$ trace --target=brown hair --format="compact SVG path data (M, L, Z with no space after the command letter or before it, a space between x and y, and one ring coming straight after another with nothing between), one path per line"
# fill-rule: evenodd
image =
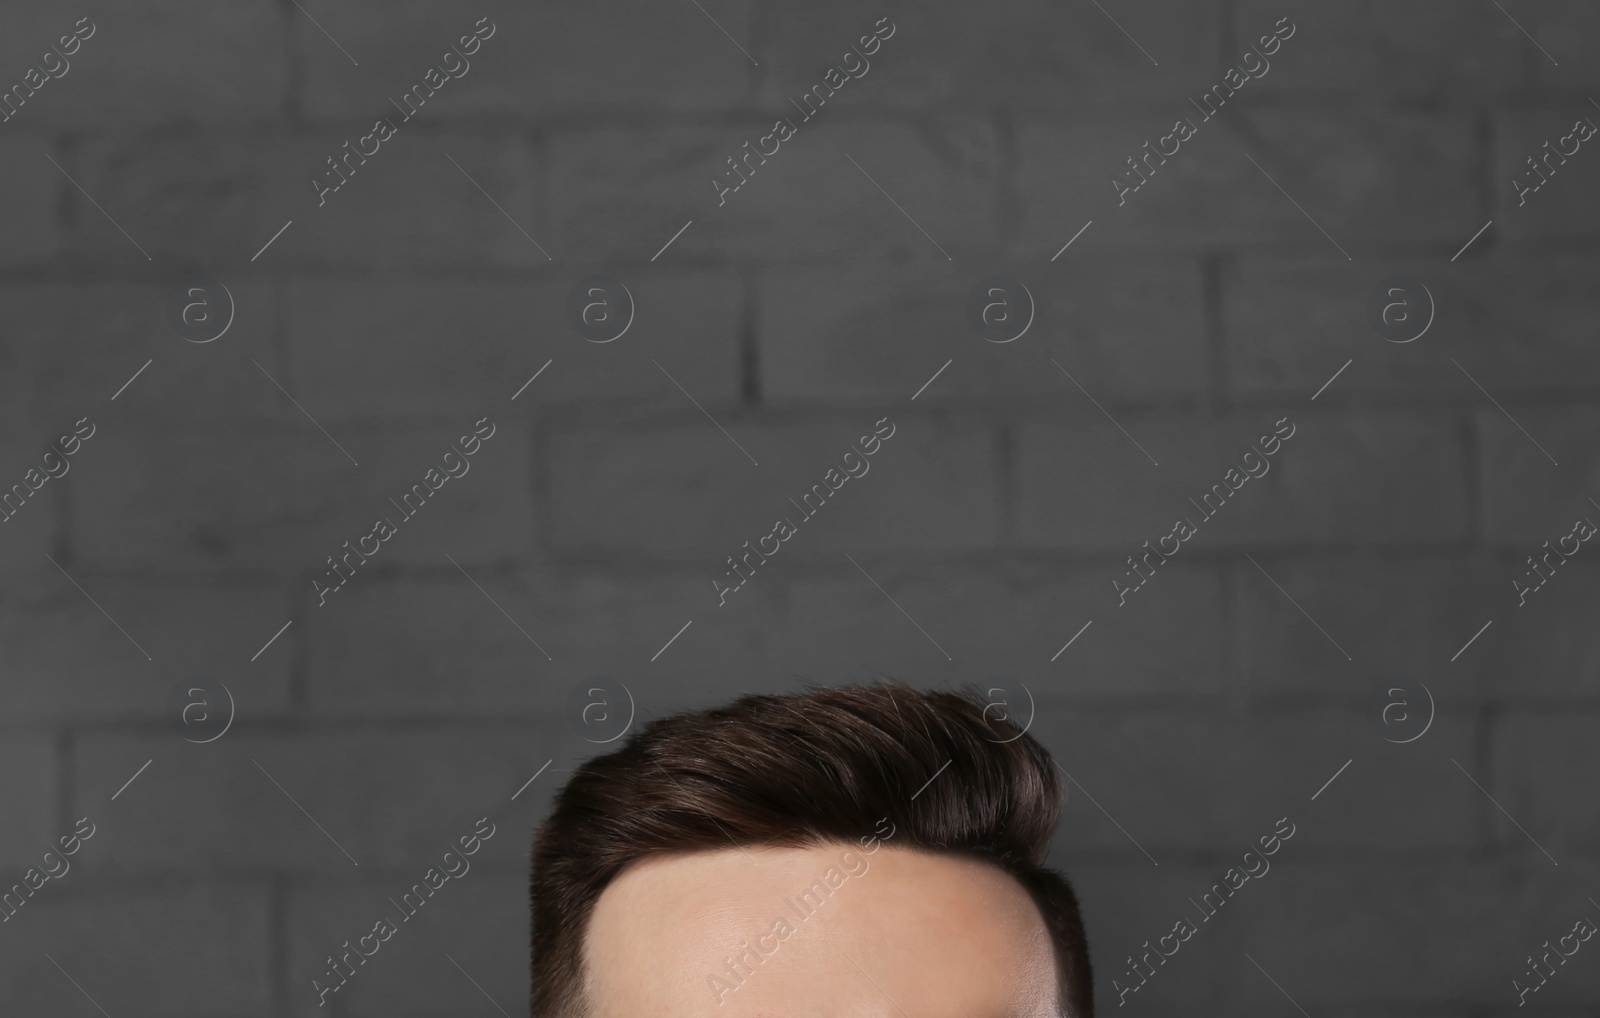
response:
M585 1014L583 948L585 926L602 891L628 864L650 855L755 844L794 847L840 842L853 844L887 816L901 845L981 859L1008 873L1025 888L1039 909L1053 940L1060 1008L1068 1018L1093 1018L1092 974L1076 895L1066 879L1043 864L1061 812L1062 788L1047 750L1003 715L997 718L976 693L922 692L897 682L865 687L826 688L793 695L745 695L729 706L655 719L616 751L590 760L576 770L533 840L532 875L532 1018L578 1018Z

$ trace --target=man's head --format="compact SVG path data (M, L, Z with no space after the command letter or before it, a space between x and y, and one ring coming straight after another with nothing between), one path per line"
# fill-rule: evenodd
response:
M579 767L535 837L533 856L533 1018L665 1018L904 1014L929 1018L1092 1018L1092 978L1076 897L1065 879L1042 865L1059 816L1062 790L1047 751L973 696L921 692L899 684L819 690L792 696L746 696L727 707L655 720L616 751Z

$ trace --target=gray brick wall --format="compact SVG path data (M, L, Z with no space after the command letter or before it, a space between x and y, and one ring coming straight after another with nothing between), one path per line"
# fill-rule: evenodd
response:
M12 87L84 15L96 30L0 129L0 487L16 483L85 415L97 433L0 528L0 887L10 887L83 816L97 831L0 929L0 1014L24 1016L460 1016L526 1009L528 843L557 786L594 748L563 722L568 690L601 677L627 682L643 719L736 696L895 675L922 687L1003 687L1073 779L1053 858L1078 884L1107 1015L1508 1015L1528 955L1600 909L1598 552L1580 552L1520 607L1510 581L1582 514L1598 520L1600 156L1585 144L1519 206L1510 181L1579 117L1595 118L1600 11L1576 0L1118 0L984 4L508 3L151 0L93 11L16 0L0 35L0 85ZM1280 816L1299 826L1267 874L1119 1007L1126 964ZM479 854L323 1008L311 980L480 816L498 827ZM709 181L884 15L896 34L721 207ZM308 182L484 16L495 35L321 207ZM721 608L711 582L883 416L898 432ZM1111 583L1284 415L1297 434L1123 606ZM312 582L483 416L496 435L322 605ZM988 344L966 324L968 292L997 273L1026 283L1037 311L1022 340ZM638 311L621 340L587 343L567 324L568 292L592 274L626 282ZM1368 292L1396 273L1425 282L1437 313L1422 339L1390 344L1367 326ZM168 293L196 275L223 281L237 312L220 340L187 343L168 325ZM1191 104L1282 17L1297 25L1264 73L1203 123ZM193 680L227 684L234 721L215 742L186 742L168 694ZM1393 744L1370 692L1380 682L1421 680L1437 706L1426 736ZM1526 1013L1593 1016L1600 978L1590 947L1528 1000ZM1110 180L1184 115L1200 127L1120 208Z

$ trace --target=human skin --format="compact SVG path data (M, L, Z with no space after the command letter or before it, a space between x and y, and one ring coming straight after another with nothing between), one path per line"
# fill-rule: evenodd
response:
M607 886L597 901L585 937L586 994L596 1018L924 1018L1058 1018L1053 947L1042 917L1022 886L997 867L967 858L880 845L869 855L851 844L830 844L806 848L748 847L654 856L632 864ZM792 903L832 867L845 878L803 920ZM727 969L727 960L763 939L763 954L747 955L742 983ZM794 928L784 940L771 934L779 916ZM718 994L712 975L729 987Z

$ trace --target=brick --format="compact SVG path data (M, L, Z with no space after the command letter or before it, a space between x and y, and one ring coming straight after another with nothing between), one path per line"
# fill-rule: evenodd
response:
M1509 244L1538 252L1543 244L1577 238L1593 239L1600 231L1600 202L1593 195L1600 180L1600 138L1593 137L1586 145L1573 135L1563 145L1562 138L1572 135L1578 122L1593 135L1593 125L1600 124L1600 112L1578 96L1567 102L1507 110L1497 115L1494 125L1495 143L1491 184L1496 224ZM1528 163L1530 157L1538 168L1537 173ZM1515 181L1525 188L1538 190L1519 191ZM1565 155L1559 150L1576 150Z
M56 807L59 780L55 749L52 738L44 732L7 731L0 741L0 772L13 777L7 788L7 839L0 846L0 864L7 880L20 880L26 867L42 865L42 853L58 848L57 838L68 831L56 829L58 822ZM13 916L3 929L21 921Z
M464 415L481 413L487 399L507 400L536 372L539 378L518 400L518 407L560 405L679 408L684 401L672 378L703 401L734 402L740 396L739 327L743 296L739 282L729 274L653 270L626 274L621 280L635 300L635 321L621 337L608 343L587 342L568 325L567 294L584 277L570 271L530 286L488 282L378 283L295 282L289 292L289 320L297 387L313 401L336 408L329 417L383 415L401 404L413 413ZM371 384L375 358L383 362L383 385Z
M1494 691L1501 702L1517 703L1586 700L1593 695L1592 677L1600 666L1600 649L1592 638L1588 621L1600 584L1600 572L1593 561L1580 557L1559 567L1549 581L1524 597L1511 581L1531 587L1526 555L1545 550L1530 543L1528 547L1496 557L1495 566L1486 587L1495 625L1461 657L1462 663L1475 653L1482 659L1478 667L1495 679ZM1555 544L1555 538L1570 531L1570 525L1555 527L1545 539ZM1589 516L1600 524L1600 515Z
M1319 864L1285 859L1279 892L1260 902L1262 937L1251 955L1304 1007L1383 1001L1391 1007L1437 1004L1518 1006L1511 979L1526 968L1526 955L1548 937L1570 931L1583 901L1567 881L1528 875L1535 863L1513 867L1435 857L1404 862ZM1240 1007L1252 1010L1285 1007L1281 992L1250 965L1257 978L1241 982ZM1570 970L1551 981L1545 996L1565 986L1593 994L1594 981ZM1377 982L1348 980L1351 971L1373 972Z
M205 344L186 341L171 328L167 315L168 295L208 271L173 275L157 284L27 284L0 288L9 328L27 339L20 368L31 381L22 398L29 420L43 430L41 441L48 441L86 415L99 427L89 449L106 434L115 434L128 419L179 421L208 427L219 418L280 416L283 410L299 416L261 371L283 380L285 373L273 351L278 301L271 286L228 274L217 276L234 302L233 322L222 335ZM208 293L202 298L217 306L220 296Z
M48 81L10 122L54 130L115 126L253 120L278 117L284 98L287 68L283 14L275 4L259 1L222 7L199 0L157 0L134 11L119 9L95 12L89 20L95 30L69 58L72 68L61 78ZM60 36L73 33L77 17L47 4L18 5L8 26L6 86L18 82Z
M452 123L493 117L543 121L560 116L653 112L695 112L733 106L748 100L752 75L758 70L718 29L717 24L760 60L751 27L749 5L738 0L715 0L704 5L707 12L569 0L533 9L501 5L489 13L494 32L469 59L470 71L448 82L418 116ZM445 9L414 0L397 4L314 4L307 9L361 61L355 69L306 18L294 18L295 41L306 67L303 107L312 118L335 119L378 108L419 82L462 35L472 33L481 10ZM590 39L598 48L574 44L579 39Z
M1289 7L1260 0L1244 0L1233 12L1234 37L1231 48L1241 55L1286 14L1297 29L1270 60L1272 68L1248 89L1301 95L1333 93L1440 99L1456 102L1489 99L1524 85L1527 64L1520 53L1527 40L1502 13L1491 8L1466 8L1445 0L1426 0L1399 5L1364 0L1333 6L1300 4Z
M1468 495L1461 454L1452 450L1455 431L1448 424L1395 413L1373 413L1356 422L1300 410L1285 406L1295 431L1279 448L1266 475L1246 482L1212 517L1202 519L1197 504L1262 434L1271 433L1277 412L1235 416L1217 423L1167 415L1121 413L1117 421L1156 457L1157 467L1142 459L1135 445L1111 423L1091 424L1094 409L1076 408L1085 424L1029 423L1019 429L1017 463L1019 481L1017 541L1026 545L1130 555L1172 531L1175 520L1190 519L1198 531L1176 554L1310 542L1407 542L1438 545L1462 541L1466 535Z
M1450 660L1489 618L1505 614L1500 570L1452 555L1394 556L1376 548L1334 556L1258 559L1262 570L1244 560L1230 566L1230 584L1238 600L1242 681L1254 697L1269 701L1309 697L1334 698L1366 710L1372 685L1386 677L1420 678L1434 693L1439 711L1459 710L1463 703L1506 694L1510 677L1485 656L1486 645L1478 643L1456 661ZM1316 626L1297 610L1284 591L1316 621ZM1367 674L1367 669L1381 659L1382 674Z
M1384 744L1363 712L1318 707L1244 712L1146 707L1139 710L1069 706L1057 692L1046 692L1031 730L1079 784L1068 783L1067 827L1074 849L1117 853L1131 859L1145 859L1129 835L1163 867L1198 852L1244 852L1284 814L1308 831L1287 846L1294 852L1374 855L1446 850L1474 841L1481 821L1477 791L1464 781L1459 789L1448 778L1461 775L1447 758L1470 750L1473 735L1468 724L1441 724L1424 736L1443 757L1418 756L1416 747ZM1318 792L1353 754L1361 756L1324 791ZM1382 844L1374 842L1374 830L1383 830Z
M336 1007L350 1016L461 1013L490 1006L484 995L513 1014L528 994L528 893L526 876L485 871L484 859L492 850L509 848L523 828L491 814L497 832L475 855L464 858L469 868L440 887L408 921L387 899L398 896L422 877L451 834L471 833L473 820L442 830L438 853L420 854L405 868L386 876L366 875L357 883L315 880L296 887L288 907L288 1014L310 1018ZM320 993L312 981L329 984L327 956L371 931L380 918L387 918L396 929L363 964L350 957L357 970L319 1006ZM526 852L525 840L516 843L520 855Z
M690 220L692 224L661 258L668 260L738 257L835 259L846 250L855 261L888 261L933 268L954 259L995 246L1000 171L994 130L984 118L940 115L925 123L839 116L825 105L808 124L793 109L738 119L723 126L695 124L635 130L601 126L560 132L547 143L556 246L572 258L651 256ZM747 183L718 202L711 175L721 172L738 181L724 163L770 131L775 117L792 115L798 129L764 164L751 157Z
M57 254L61 241L58 219L58 197L61 188L71 186L50 163L41 149L49 149L38 139L9 137L0 142L0 188L13 197L7 217L8 227L4 243L0 245L0 266L23 266L47 263ZM4 128L9 133L20 124L20 117L30 108L26 104ZM36 99L45 96L42 89Z
M772 530L776 520L788 518L800 532L788 540L811 555L849 550L958 549L992 547L998 527L993 436L982 422L972 418L928 419L896 413L882 427L896 429L868 461L868 473L847 482L810 518L803 519L795 503L844 456L858 436L874 431L873 414L802 423L755 418L708 406L715 419L761 464L754 467L715 426L671 422L644 429L597 427L550 438L550 473L546 490L552 517L546 540L568 555L600 551L639 558L703 562L711 575L721 579L726 557ZM660 530L662 520L675 521L671 531Z
M850 102L881 107L977 110L987 108L1077 110L1152 97L1181 96L1183 89L1212 71L1220 39L1219 5L1208 2L1185 4L1118 3L1107 8L1116 20L1096 8L1009 2L987 7L981 17L967 5L944 1L893 12L894 31L869 58L872 69L840 91ZM860 36L874 32L878 13L843 3L824 3L803 8L774 9L770 15L771 56L761 96L778 106L818 82Z
M1517 553L1517 560L1572 530L1573 521L1595 509L1588 500L1600 490L1600 474L1592 457L1587 457L1588 439L1600 418L1589 406L1575 405L1553 407L1544 401L1523 403L1500 401L1513 420L1489 404L1477 412L1475 425L1481 438L1480 473L1485 533L1489 542ZM1498 398L1495 380L1481 378L1491 397ZM1600 513L1590 517L1600 524Z
M600 676L621 679L635 697L637 724L654 714L700 702L725 700L762 683L763 609L740 599L718 613L710 582L712 563L700 572L668 576L599 574L591 568L520 570L510 573L462 561L472 581L458 573L436 581L375 582L343 592L338 608L310 609L306 621L311 709L317 717L430 716L532 716L565 724L566 696L578 683ZM462 647L472 647L471 667L463 669ZM456 635L442 642L437 635L445 630ZM673 639L688 620L696 624Z
M563 254L549 243L549 226L534 210L542 178L531 145L514 135L489 136L439 130L428 124L402 122L398 113L385 104L325 132L324 152L315 153L303 169L306 217L318 216L317 252L330 266L387 265L452 273L467 265L543 270ZM363 167L360 162L339 190L326 195L322 206L309 180L349 140L354 146L380 116L389 115L398 130ZM288 247L278 257L303 264L305 248Z
M1224 316L1230 391L1245 396L1313 395L1348 360L1354 361L1319 398L1319 402L1374 397L1390 400L1436 400L1447 394L1462 402L1483 403L1475 378L1498 395L1593 390L1589 380L1600 366L1590 324L1597 310L1594 295L1580 281L1592 277L1596 265L1587 257L1510 257L1502 253L1478 260L1469 253L1456 266L1412 260L1390 261L1381 271L1334 257L1243 259L1224 272ZM1434 320L1422 336L1403 345L1386 341L1367 326L1366 303L1371 289L1390 275L1407 275L1422 282L1434 300ZM1462 243L1477 229L1463 223ZM1498 339L1508 333L1519 337L1513 345ZM1439 346L1447 335L1452 345L1448 355Z
M109 1013L130 1018L266 1013L272 996L269 890L265 881L224 881L187 874L181 878L131 885L94 876L100 862L90 856L95 849L119 835L109 819L91 815L97 830L74 857L58 888L46 884L32 903L5 927L14 945L28 944L10 952L10 963L0 971L0 987L12 1015L95 1014L83 992Z
M1414 1L1277 9L1261 3L1004 5L997 17L945 3L897 13L898 33L847 88L720 208L706 180L881 13L700 0L756 67L694 6L637 12L562 1L525 11L399 9L300 0L361 67L290 3L249 5L225 16L172 0L152 6L149 29L103 18L70 73L0 131L7 192L19 202L0 248L0 462L15 481L49 435L87 412L102 428L76 469L0 529L0 768L12 776L1 865L20 866L58 831L58 807L112 810L68 877L9 928L48 949L113 1014L326 1013L308 992L313 969L437 849L440 835L488 811L501 833L423 922L411 924L330 1009L351 1014L453 1013L489 1003L444 953L514 1014L526 990L526 835L579 761L602 750L565 725L565 696L595 678L625 679L635 697L636 725L743 693L872 680L889 673L928 688L1027 684L1033 731L1116 820L1071 786L1055 854L1078 884L1101 978L1102 1009L1123 956L1192 909L1186 898L1207 885L1278 815L1302 829L1258 883L1132 1000L1149 1015L1295 1013L1245 952L1315 1015L1455 1014L1511 1006L1509 977L1542 941L1588 911L1566 876L1599 873L1589 775L1600 570L1582 554L1518 608L1509 581L1600 494L1585 452L1596 429L1587 156L1518 209L1506 175L1549 134L1542 125L1591 108L1577 45L1597 15L1557 0L1505 6L1562 64L1557 69L1501 10ZM1258 81L1114 214L1106 178L1218 75L1258 24L1288 14L1302 26ZM465 477L324 608L309 581L447 442L489 413L502 429ZM321 209L305 179L483 12L500 32L455 82ZM901 427L870 478L844 492L723 608L723 557L761 534L854 437L887 413ZM1188 513L1263 426L1287 412L1301 429L1252 485L1127 605L1113 610L1126 556ZM1426 339L1395 345L1371 334L1363 302L1378 276L1407 272L1433 288L1439 316ZM969 334L967 293L981 276L1006 272L1031 286L1039 317L1025 340L997 347ZM240 317L224 341L193 346L172 335L165 295L186 271L222 278ZM206 746L186 744L163 719L167 691L187 675L217 675L238 695L240 718ZM624 279L640 306L624 340L586 344L565 321L567 290L584 274ZM1366 698L1384 678L1423 678L1437 696L1438 718L1419 746L1385 744ZM76 991L41 957L0 974L9 1014L85 1010ZM1586 1017L1600 977L1570 965L1535 1009ZM33 34L55 22L29 11L0 40L4 67L23 68ZM150 263L41 154L47 150L157 259ZM257 769L258 760L362 862L358 869ZM1360 263L1348 261L1245 156L1248 151ZM1561 863L1558 870L1451 760L1466 767ZM44 556L47 551L153 656L151 663ZM843 156L848 152L928 231L951 261ZM761 462L756 468L708 421L691 396ZM1492 216L1495 223L1455 263L1447 260ZM149 358L154 363L108 408L109 397ZM106 801L148 758L155 761L115 802ZM227 944L193 945L200 933L232 931Z
M1245 165L1267 189L1256 194L1278 201L1278 211L1303 221L1288 233L1297 247L1331 251L1317 224L1353 256L1360 257L1360 249L1395 243L1456 241L1460 210L1474 206L1481 193L1479 127L1473 118L1463 113L1422 114L1409 111L1326 113L1314 119L1295 108L1264 107L1248 111L1250 124L1275 148L1262 148L1251 153L1276 183L1294 197L1293 203L1246 159ZM1315 217L1315 226L1293 205L1297 202Z
M542 267L550 263L528 235L556 256L534 211L535 172L531 147L517 136L489 138L400 123L400 115L387 105L306 135L188 134L153 150L147 143L118 139L86 146L69 167L86 190L152 255L246 275L272 265L347 271L352 264L458 271L467 266ZM72 241L73 251L113 263L122 263L127 242L84 200ZM378 116L395 119L397 132L364 160L346 154L343 144L358 145ZM312 179L336 182L342 175L344 184L319 196ZM340 160L337 174L326 165L329 157Z
M1222 246L1273 247L1327 255L1341 245L1352 258L1379 244L1460 241L1460 209L1475 207L1480 190L1475 165L1476 128L1466 114L1324 111L1311 118L1302 110L1277 106L1251 106L1244 92L1206 122L1183 95L1116 116L1083 117L1069 126L1039 117L1022 118L1017 129L1016 189L1021 206L1014 251L1048 257L1087 219L1096 225L1073 247L1080 259L1104 251L1159 245L1165 250L1207 250ZM1136 181L1126 164L1148 140L1153 148L1181 116L1191 118L1197 131L1164 165L1160 164L1139 191L1125 194L1121 208L1112 179L1123 172ZM1257 141L1239 142L1235 130Z
M85 191L69 188L71 217L65 248L76 259L119 269L183 266L169 286L191 275L247 275L255 268L247 261L294 213L284 211L305 185L301 181L323 157L308 152L296 159L296 150L310 148L308 141L291 141L271 132L232 130L216 132L184 126L155 146L146 138L114 133L83 144L59 161ZM141 257L135 245L153 258L153 264Z
M518 554L529 547L531 529L528 436L502 417L496 402L485 400L483 409L497 430L469 462L468 473L443 485L408 524L390 502L424 479L460 434L473 430L472 418L445 423L343 426L333 437L356 458L356 467L302 414L298 423L222 426L205 433L152 426L130 427L105 436L103 465L86 472L71 506L81 555L96 563L163 561L168 564L219 564L293 569L308 578L328 570L326 558L369 531L378 517L392 518L399 532L381 546L378 566L424 563L447 567L446 553L467 558ZM219 448L230 450L226 467L213 462Z
M955 661L962 647L953 644L958 616L951 614L951 592L927 574L907 576L905 567L878 555L864 554L858 557L859 571L845 559L843 567L855 575L823 580L807 577L788 583L783 592L784 612L778 634L777 657L786 662L794 674L821 685L879 681L883 676L916 677L919 684L956 682L966 677ZM978 596L994 591L995 585L967 577L963 592ZM762 580L759 572L752 583Z
M509 729L418 727L366 733L349 730L280 735L269 727L241 724L213 743L189 746L175 735L95 734L77 740L74 760L80 784L91 802L117 789L147 758L156 760L117 801L139 812L106 827L103 864L130 873L167 873L199 870L317 872L355 878L369 870L406 869L440 849L440 842L487 812L497 820L513 808L510 798L564 744L587 748L581 739L559 735L555 723L539 720ZM547 772L515 802L534 809L554 787ZM500 837L520 838L508 819ZM570 749L556 764L570 766Z
M1284 464L1285 504L1269 510L1274 514L1249 528L1243 516L1221 521L1220 535L1239 546L1277 535L1316 533L1318 541L1406 544L1414 546L1453 545L1467 533L1469 493L1457 429L1451 421L1372 413L1355 422L1304 417L1311 433L1301 460L1287 459ZM1351 478L1363 478L1361 483L1352 485Z
M1313 834L1302 818L1291 815L1298 828L1260 879L1247 882L1215 918L1202 924L1187 899L1211 885L1233 860L1223 857L1210 866L1170 860L1159 868L1097 864L1068 866L1080 897L1094 957L1098 1006L1107 1012L1118 1005L1113 982L1128 970L1126 956L1187 915L1198 931L1126 1001L1163 1018L1188 1013L1273 1013L1289 1006L1283 992L1314 1013L1348 1015L1447 1014L1487 1001L1515 999L1509 979L1529 950L1554 933L1572 929L1566 915L1583 899L1539 887L1533 901L1519 876L1505 867L1431 859L1372 865L1301 860L1290 854ZM1570 967L1564 976L1581 996L1593 981ZM1359 982L1341 976L1351 970L1371 973ZM1560 988L1554 978L1546 995Z
M18 305L17 299L18 289L0 286L0 331L0 376L0 421L5 422L4 434L14 440L30 423L23 406L29 390L20 368L25 362L25 348L17 331L10 323L10 314Z
M1197 264L1168 258L1155 262L1102 259L1047 269L1019 265L1017 276L1035 302L1034 320L1022 337L1009 343L990 343L970 329L966 311L970 293L991 271L954 280L901 266L776 272L763 277L759 300L763 397L767 402L921 400L987 405L998 399L1056 403L1075 388L1049 358L1053 357L1099 399L1163 399L1196 393L1206 380L1201 280ZM920 396L918 390L948 358L956 361Z
M234 695L237 716L258 719L287 711L290 655L284 651L298 638L292 630L273 646L278 653L250 659L289 617L289 595L284 584L146 570L133 573L99 571L69 560L62 563L71 581L41 556L13 578L0 598L0 639L8 649L8 681L0 692L0 710L10 717L69 723L127 719L150 723L169 723L168 697L178 684L192 679L221 680Z
M1074 704L1090 701L1204 700L1230 692L1221 582L1215 569L1178 567L1150 596L1153 603L1116 608L1106 570L1066 562L1017 564L999 575L967 567L910 565L880 556L863 555L857 558L882 591L845 560L826 577L809 572L786 582L772 659L817 682L871 681L884 673L954 685L972 682L1006 690L1025 718L1030 691L1041 706L1047 697ZM895 606L897 602L932 638L932 643ZM981 676L971 670L981 660Z
M1516 38L1519 54L1542 94L1579 98L1595 89L1596 82L1581 67L1575 68L1581 40L1591 37L1600 25L1599 12L1581 0L1539 0L1539 2L1513 8L1518 23L1533 39L1519 32Z
M1087 397L1081 393L1069 406L1073 415L1070 425L1036 420L1022 424L1015 433L1017 544L1114 553L1126 542L1137 548L1138 540L1130 541L1129 520L1137 526L1171 528L1164 518L1174 510L1157 508L1169 484L1158 474L1160 458L1152 465L1138 450L1154 445L1163 457L1179 428L1173 420L1124 413L1119 421L1128 434L1144 436L1144 442L1131 440L1110 420L1093 421L1095 410ZM1083 482L1098 477L1123 489L1107 493ZM1168 457L1169 462L1192 463L1195 457L1192 446L1184 458ZM1197 430L1188 425L1182 429L1192 442ZM1236 433L1249 434L1248 428L1239 427Z
M1599 762L1591 734L1595 720L1595 709L1564 706L1552 711L1513 710L1494 721L1491 773L1473 775L1505 809L1559 864L1600 856L1600 821L1585 804L1590 799L1584 788ZM1549 861L1498 809L1490 820L1500 850L1532 867Z
M21 398L0 411L0 415L12 419L12 425L0 439L0 459L4 472L0 477L0 495L9 495L8 512L0 526L0 561L15 570L25 570L41 563L50 569L44 556L59 550L62 489L71 473L46 480L36 490L28 483L29 470L46 470L43 459L52 437L61 433L22 417L19 406ZM13 485L21 485L23 490L31 492L24 501L16 495ZM73 421L68 419L61 430L71 433ZM10 376L20 381L27 375L19 374Z

